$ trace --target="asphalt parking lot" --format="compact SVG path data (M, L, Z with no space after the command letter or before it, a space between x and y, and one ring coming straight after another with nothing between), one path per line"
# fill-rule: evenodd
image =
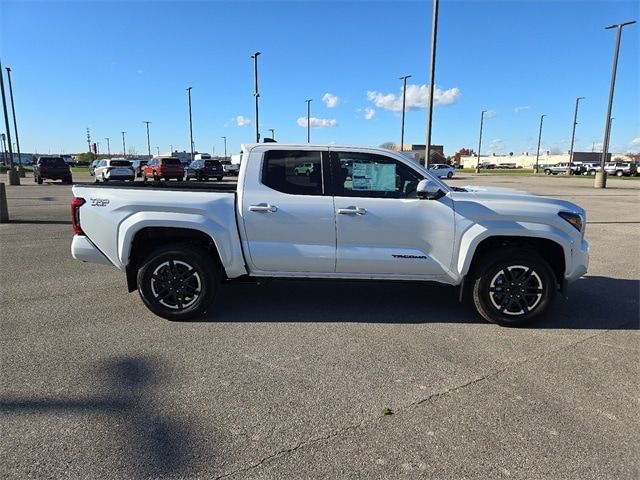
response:
M390 284L291 282L224 286L213 310L199 323L173 323L151 315L135 293L128 295L124 276L116 269L73 261L69 252L72 235L69 218L70 187L56 182L38 186L28 176L20 186L6 186L12 223L0 225L1 393L0 477L5 478L383 478L521 478L568 479L639 478L640 346L640 181L609 178L607 190L593 190L593 179L466 175L450 182L458 186L473 184L505 186L565 198L587 208L587 238L592 245L589 275L572 285L569 301L558 297L548 316L526 329L506 329L484 322L469 305L458 305L456 289ZM74 173L76 182L90 179Z

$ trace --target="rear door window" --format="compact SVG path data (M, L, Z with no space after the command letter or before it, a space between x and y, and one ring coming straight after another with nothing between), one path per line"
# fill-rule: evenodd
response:
M129 161L123 160L112 160L111 162L111 166L120 167L126 167L131 166L131 163Z
M283 151L268 151L265 155L262 172L262 183L267 186L279 192L297 195L320 195L324 194L323 180L322 155L320 151L302 151L287 150Z

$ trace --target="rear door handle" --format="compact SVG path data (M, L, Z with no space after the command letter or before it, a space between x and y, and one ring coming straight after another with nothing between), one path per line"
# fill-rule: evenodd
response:
M366 209L353 206L348 206L350 207L343 208L339 208L337 211L338 214L353 215L362 215L366 214Z
M268 212L273 213L277 211L277 207L269 204L263 203L261 203L257 205L252 205L249 207L249 211L258 212Z

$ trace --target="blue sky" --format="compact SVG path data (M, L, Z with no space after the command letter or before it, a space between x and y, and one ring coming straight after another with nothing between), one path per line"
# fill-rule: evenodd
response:
M259 50L260 127L264 137L274 127L277 141L306 142L306 98L312 98L312 142L372 145L399 141L401 117L398 108L402 75L410 73L405 143L424 143L426 123L425 93L428 75L432 1L346 1L124 2L0 1L0 53L4 67L11 66L22 152L86 152L86 127L106 153L106 137L110 137L112 153L122 151L121 131L127 131L127 147L146 154L145 120L151 121L151 148L189 150L187 87L192 86L195 149L221 154L225 135L230 153L238 150L240 144L254 140L253 52ZM463 147L477 148L480 111L491 111L484 127L483 152L516 153L535 150L540 113L545 115L542 150L568 151L575 98L581 96L576 150L588 150L602 142L616 30L604 30L605 25L640 19L639 1L441 1L440 8L433 143L444 144L447 155ZM639 24L624 28L614 103L611 151L640 151Z

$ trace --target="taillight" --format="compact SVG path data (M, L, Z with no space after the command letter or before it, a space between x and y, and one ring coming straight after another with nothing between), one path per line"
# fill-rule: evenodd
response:
M85 198L75 197L71 203L71 213L72 227L75 234L80 235L85 235L81 228L80 223L79 209L82 205L86 203Z

